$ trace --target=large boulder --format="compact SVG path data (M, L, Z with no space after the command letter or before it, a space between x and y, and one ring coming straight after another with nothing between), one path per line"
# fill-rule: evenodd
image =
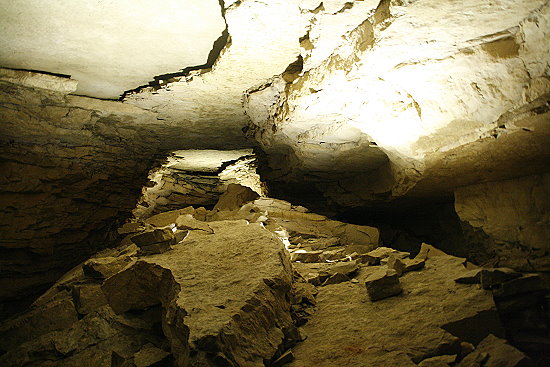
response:
M118 313L150 307L160 303L165 310L163 326L166 335L172 344L172 351L180 365L206 365L223 363L242 366L257 366L273 356L285 337L283 329L291 324L289 303L287 294L290 290L292 274L288 257L280 240L258 224L248 224L244 221L209 222L215 233L209 235L203 231L191 231L186 239L173 247L172 251L157 255L141 257L136 264L113 276L104 283L103 289L110 305ZM177 326L189 330L189 339L183 338ZM174 319L175 314L183 317Z

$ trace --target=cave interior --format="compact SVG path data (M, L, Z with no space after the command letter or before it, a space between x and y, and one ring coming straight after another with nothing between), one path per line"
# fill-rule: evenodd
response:
M550 365L550 8L549 0L269 0L73 1L0 0L0 366L180 367L335 366L509 367Z

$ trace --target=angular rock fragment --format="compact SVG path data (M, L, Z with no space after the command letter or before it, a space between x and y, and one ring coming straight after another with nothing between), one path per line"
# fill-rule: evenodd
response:
M375 301L400 294L402 290L399 280L399 277L396 271L392 269L381 268L372 274L368 276L365 282L367 293L371 301Z
M518 278L501 283L499 286L493 288L493 296L496 298L501 298L513 296L526 293L539 292L546 292L547 290L546 286L544 282L540 276L536 274L530 274Z
M322 285L324 286L332 284L336 284L341 283L347 281L351 280L350 279L347 275L341 273L337 273L330 276L326 279Z
M315 296L317 293L315 286L309 283L298 282L293 285L291 293L291 303L295 304L306 303L311 305L315 305Z
M394 249L386 247L379 247L369 252L361 257L370 265L379 265L381 260L388 258L391 254L395 255L398 259L403 259L409 256L410 254L406 252L400 252Z
M83 267L83 271L86 276L93 278L101 279L105 279L109 277L118 272L130 264L133 260L128 256L123 256L115 257L109 256L111 257L104 257L92 258L84 262Z
M258 365L273 356L285 337L282 329L291 325L290 306L288 294L291 288L292 270L282 243L277 237L257 224L248 224L244 221L209 222L215 233L206 236L198 231L190 231L185 246L175 246L171 252L142 257L135 264L110 278L103 284L102 288L112 308L118 313L145 308L161 304L163 309L163 330L171 344L172 352L180 365L208 365L213 358L216 364L235 365ZM185 334L188 328L189 340ZM193 353L189 356L189 348Z
M149 367L154 365L162 361L167 358L171 354L167 352L150 344L144 346L141 350L134 355L134 364L138 367Z
M131 223L126 223L119 228L117 230L118 234L122 235L126 234L130 234L138 232L143 229L143 227L141 223L135 222L129 222Z
M230 211L239 209L242 205L248 202L256 200L260 195L254 191L250 188L239 184L229 184L225 193L221 195L217 203L214 207L214 209L219 211L226 210Z
M181 215L190 214L190 215L194 214L195 210L192 206L188 206L187 208L181 209L159 213L146 219L144 223L152 225L156 227L165 227L176 223L176 219Z
M292 352L292 350L289 350L284 353L278 358L270 364L270 367L280 367L293 361L294 360L294 356Z
M145 255L153 254L157 254L165 252L169 250L171 245L175 244L175 237L173 231L170 229L157 229L145 232L132 237L131 239L140 249L140 254Z
M208 233L215 233L206 222L201 221L197 220L190 214L184 214L186 215L181 215L176 219L175 223L178 230L199 230L204 231Z
M405 262L402 259L392 254L387 258L387 260L386 264L389 269L391 269L395 270L398 276L400 276L404 273L406 266Z
M523 353L506 342L506 340L498 338L493 335L489 335L480 342L475 351L467 355L456 367L479 367L483 366L514 367L524 367L535 366L531 359L529 358Z
M470 270L466 273L455 279L455 282L463 284L479 284L480 282L481 273L481 269L472 269L474 270Z
M441 356L437 356L425 359L418 364L419 367L447 367L451 366L452 363L454 363L457 357L456 355L443 355Z
M78 285L74 285L72 288L72 296L75 301L75 305L77 310L79 314L87 314L92 312L96 310L102 306L107 304L107 301L101 289L99 284L82 284Z
M291 254L291 261L295 262L310 263L317 263L325 261L322 259L323 251L310 251L308 252L304 250L298 250L292 253Z
M328 273L332 275L337 274L342 274L347 276L351 276L352 275L358 271L359 267L356 261L351 261L347 262L341 262L330 266L327 270Z
M404 262L405 266L404 272L413 271L421 269L425 266L425 259L421 259L417 258L412 259L404 258L402 261Z
M421 243L421 248L419 252L416 257L416 258L421 259L425 259L429 257L442 256L450 256L445 253L445 252L438 249L433 246L426 243Z
M14 348L22 343L39 337L50 332L67 328L79 320L71 295L66 291L62 291L57 294L51 299L39 307L28 312L16 318L3 323L0 327L0 349L6 351Z
M496 286L504 282L521 276L521 273L515 271L515 270L507 268L495 268L491 269L481 269L480 280L483 289L491 289Z

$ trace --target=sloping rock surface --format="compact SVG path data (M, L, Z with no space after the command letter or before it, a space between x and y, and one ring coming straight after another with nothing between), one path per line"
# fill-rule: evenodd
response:
M388 366L393 365L414 366L424 359L443 354L457 354L460 350L460 341L478 342L492 332L502 336L503 330L490 292L478 288L474 285L455 284L454 278L466 272L463 259L443 254L437 256L428 254L424 270L407 272L399 279L403 290L402 294L373 302L368 299L363 280L386 266L366 266L360 269L357 283L348 282L320 287L316 299L317 310L302 330L308 338L306 342L297 345L293 350L295 360L289 366ZM464 329L454 328L455 335L445 330L446 325L458 321L468 325ZM484 321L474 322L481 314Z

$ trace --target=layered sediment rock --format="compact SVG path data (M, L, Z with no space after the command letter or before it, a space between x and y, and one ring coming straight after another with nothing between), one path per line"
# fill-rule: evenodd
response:
M302 69L291 79L282 74L247 92L244 105L251 120L249 133L257 139L268 154L269 166L266 172L271 181L284 183L309 181L329 200L343 206L360 206L367 202L407 195L424 197L451 193L456 187L484 181L494 181L543 172L550 153L546 142L549 136L547 99L550 92L548 81L548 48L541 43L549 34L550 7L546 1L536 0L519 3L511 0L488 4L471 0L458 5L452 1L438 1L436 7L431 1L329 2L304 4L304 15L309 17L308 32L300 38Z
M452 257L426 243L414 260L406 253L379 246L378 229L334 221L287 202L263 197L242 199L235 210L221 210L236 202L234 191L228 191L212 211L189 208L157 214L145 220L126 224L118 231L127 235L118 248L102 251L68 273L34 303L31 310L4 323L0 343L0 364L8 366L124 365L147 366L159 363L181 366L268 366L355 365L363 363L384 366L398 363L413 366L425 360L424 366L448 359L465 364L476 357L463 358L480 342L476 355L490 352L490 358L499 359L503 351L522 361L530 360L510 345L500 346L504 342L487 338L488 334L505 335L498 315L507 315L505 326L521 345L524 333L534 333L530 328L516 328L527 315L519 305L528 302L531 310L540 306L547 289L539 275L523 275L504 269L477 269L482 274L466 284L460 281L473 271L463 258ZM160 251L143 251L152 247L162 243ZM475 282L483 282L490 291L477 286ZM306 261L297 254L309 254Z

